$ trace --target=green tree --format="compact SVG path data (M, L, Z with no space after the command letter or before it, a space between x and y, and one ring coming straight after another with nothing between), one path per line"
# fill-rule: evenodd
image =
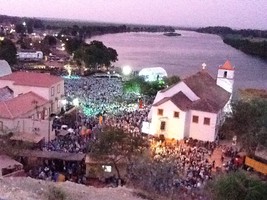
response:
M267 199L267 183L255 178L256 177L251 177L243 172L233 172L226 174L224 174L216 178L212 181L208 183L207 188L209 195L215 200L262 200Z
M111 64L111 62L113 62L117 61L118 54L117 53L114 49L106 47L102 42L98 41L93 41L89 44L84 44L75 52L74 57L75 60L79 60L84 62L86 67L90 69L97 69L98 67L102 67L104 66L108 68Z
M241 101L237 101L232 104L232 113L229 114L220 129L220 133L225 135L226 137L231 138L236 134L238 141L240 141L243 146L249 154L253 155L258 144L260 144L267 147L267 100L259 99L255 99L249 102Z
M124 92L129 93L133 93L141 95L151 96L155 96L159 90L164 89L166 85L165 84L164 82L159 81L147 82L143 77L137 76L135 76L124 82L123 87Z
M8 39L4 39L3 41L0 41L0 59L6 60L10 65L11 65L15 64L17 60L16 59L17 50L16 47L12 41Z
M122 161L128 163L136 156L143 153L144 149L148 146L147 140L140 135L133 135L129 133L125 133L123 130L115 128L106 127L103 131L99 133L96 140L89 143L88 150L89 156L98 161L105 161L109 162L113 164L116 170L118 178L121 178L120 170L117 164Z

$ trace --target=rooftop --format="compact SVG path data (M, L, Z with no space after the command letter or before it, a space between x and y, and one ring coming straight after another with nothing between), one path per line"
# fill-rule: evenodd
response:
M191 101L184 93L180 91L170 97L166 97L155 103L153 106L157 106L170 100L178 107L182 110L186 110L190 109L195 110L207 112L217 113L221 109L223 108L228 101L230 97L230 93L225 90L216 84L216 81L210 76L206 70L203 70L183 80L182 80L200 99L195 101ZM168 88L161 91L162 94L174 87L172 86Z
M223 65L219 67L219 69L230 70L234 70L234 68L229 60L227 60Z
M15 72L8 75L6 75L2 77L0 77L0 81L3 80L7 80L14 81L14 85L34 86L37 87L49 87L63 80L61 77L56 76L45 73L28 72L24 72L18 71L20 72Z
M33 92L28 92L28 93L20 95L12 99L6 101L0 102L0 118L13 119L19 117L20 117L35 109L36 106L41 106L49 102L47 100L42 97L41 97Z

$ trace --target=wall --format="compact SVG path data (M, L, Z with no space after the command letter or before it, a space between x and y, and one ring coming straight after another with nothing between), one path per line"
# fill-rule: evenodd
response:
M227 70L219 69L218 71L216 84L224 89L229 92L232 93L233 89L234 79L234 70ZM227 76L225 77L224 78L224 73L227 72Z
M157 107L152 106L152 113L153 113L150 128L151 126L151 133L154 135L164 134L165 138L174 139L172 138L177 139L179 140L184 138L185 130L185 125L186 113L182 111L170 101L168 101L163 104ZM165 121L166 122L166 126L165 131L160 130L161 121ZM158 109L163 109L163 115L161 116L158 115ZM179 112L179 118L174 118L174 111Z
M188 121L190 122L189 133L189 137L193 137L192 138L204 141L214 141L216 138L216 132L215 134L217 119L217 114L215 113L213 113L198 111L193 110L189 112L190 118ZM198 124L193 122L192 123L193 115L198 116L199 116ZM210 118L210 125L205 125L204 122L204 117Z
M51 113L57 113L61 111L61 107L63 107L62 102L61 104L61 99L63 98L65 93L64 90L64 80L61 81L57 83L52 85L49 89L49 100L52 100L52 106L53 106L51 110ZM54 95L52 95L52 91L51 93L53 86L54 88ZM59 92L58 89L58 84L59 86Z

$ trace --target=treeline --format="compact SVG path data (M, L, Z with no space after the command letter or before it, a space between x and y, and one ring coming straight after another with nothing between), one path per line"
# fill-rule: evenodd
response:
M200 28L195 31L202 33L216 34L221 36L223 40L223 42L247 54L258 56L266 59L267 57L267 30L257 30L247 29L235 30L228 27L222 27L216 26L218 27L212 27Z
M247 29L235 30L228 27L220 26L216 26L214 27L208 27L196 29L196 32L204 33L208 33L213 34L222 35L222 36L231 34L238 35L244 37L248 37L263 38L267 38L267 30L261 30Z
M133 26L120 25L116 26L112 25L106 26L84 26L80 27L77 25L73 25L75 26L62 28L59 34L60 35L64 35L68 36L84 38L88 38L93 36L106 34L113 33L133 32L175 32L174 28L170 27L160 26Z
M15 17L3 15L0 15L0 24L9 23L15 24L16 32L20 33L24 31L25 27L23 24L24 21L27 25L26 27L28 33L32 33L34 29L60 30L60 35L64 35L68 36L84 38L111 33L135 32L174 32L175 30L173 27L169 26L142 25L125 25L119 24L97 23L87 22L75 21L59 20L39 19L35 18Z
M239 38L228 36L224 36L223 38L223 42L237 49L238 49L247 54L254 55L264 58L267 58L267 40L261 41L254 41L249 39Z

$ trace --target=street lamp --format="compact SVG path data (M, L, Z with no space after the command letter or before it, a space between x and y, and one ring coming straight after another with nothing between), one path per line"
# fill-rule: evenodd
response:
M126 76L130 75L132 71L131 67L127 65L122 68L122 73Z

